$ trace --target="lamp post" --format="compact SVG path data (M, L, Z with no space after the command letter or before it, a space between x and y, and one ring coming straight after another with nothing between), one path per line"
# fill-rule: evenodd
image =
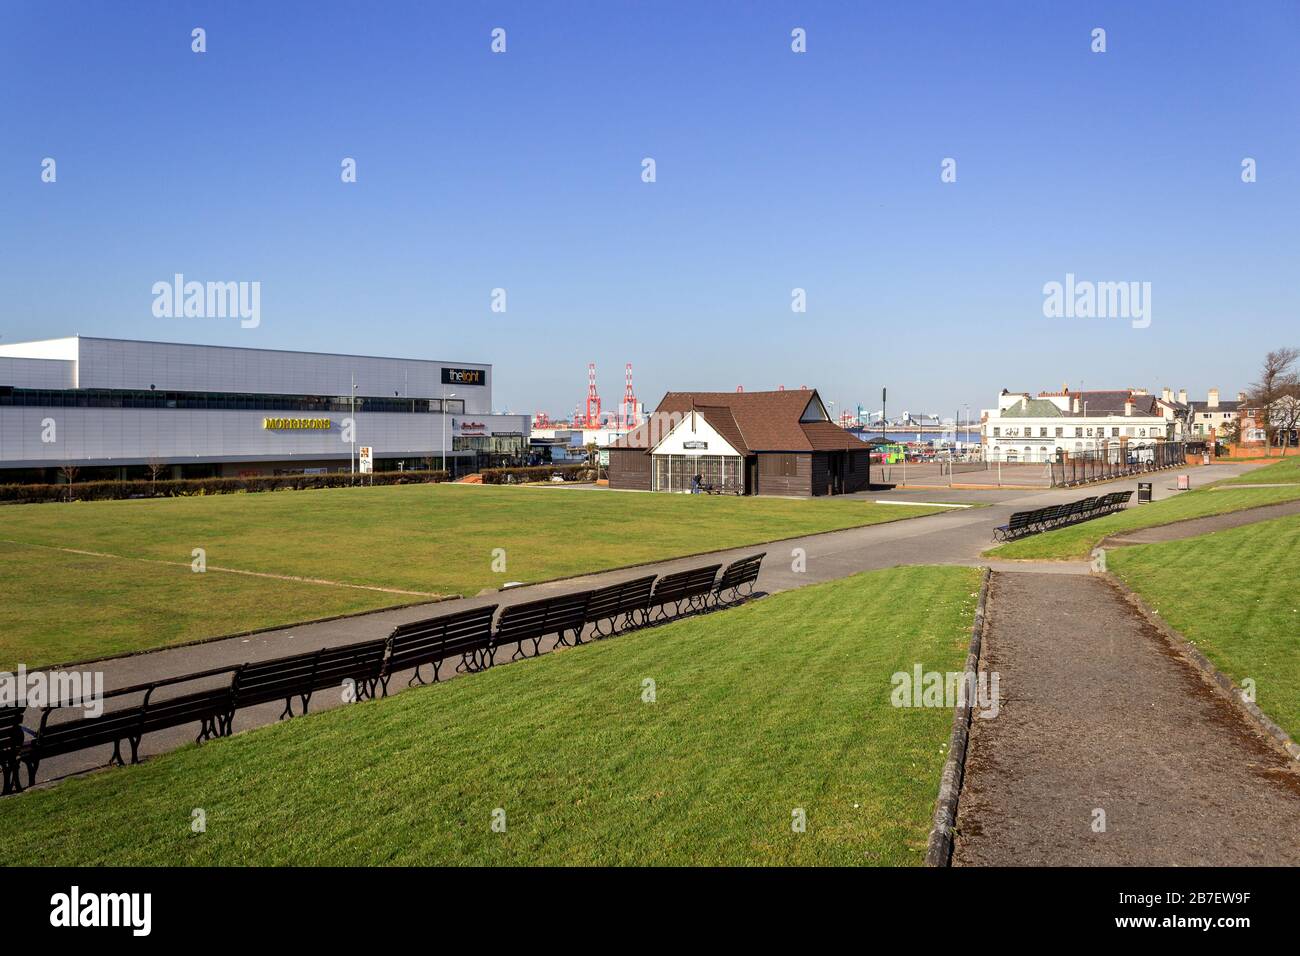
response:
M455 393L447 393L444 384L443 388L442 405L442 441L441 445L443 470L448 470L446 425L447 421L447 398L455 398Z
M355 480L355 442L356 420L355 402L356 392L355 373L353 372L351 378L350 403L350 415L352 422L352 433L350 447L350 483Z

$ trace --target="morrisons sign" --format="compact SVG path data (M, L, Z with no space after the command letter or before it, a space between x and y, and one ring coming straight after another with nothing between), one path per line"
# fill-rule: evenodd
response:
M267 430L330 430L332 422L330 418L265 418L263 427Z

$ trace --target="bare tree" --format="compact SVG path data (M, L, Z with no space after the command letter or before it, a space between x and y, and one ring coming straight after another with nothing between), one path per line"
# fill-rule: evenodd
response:
M167 467L166 463L157 458L150 458L147 462L146 466L149 472L151 481L156 482L159 476Z
M1300 350L1288 347L1274 350L1267 353L1257 381L1251 385L1248 397L1251 406L1259 409L1262 420L1259 424L1265 432L1267 454L1271 454L1272 443L1278 427L1274 421L1275 404L1287 395L1296 378L1294 367L1300 355Z
M79 467L71 464L66 464L59 467L59 472L64 479L68 487L67 501L72 501L73 495L72 487L79 473Z

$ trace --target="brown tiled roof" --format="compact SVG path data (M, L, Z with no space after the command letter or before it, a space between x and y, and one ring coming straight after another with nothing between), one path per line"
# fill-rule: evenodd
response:
M814 451L844 450L861 450L865 447L863 441L829 420L817 422L802 423L801 427Z
M696 406L696 409L705 419L732 447L739 455L744 456L749 455L749 449L737 423L730 409L724 406Z
M687 413L695 408L742 455L763 451L800 452L864 448L861 441L830 421L801 422L800 418L808 404L815 398L820 401L815 390L792 389L766 392L668 392L655 409L655 414ZM662 428L651 437L648 421L614 443L611 447L648 449L649 438L661 439L666 430Z

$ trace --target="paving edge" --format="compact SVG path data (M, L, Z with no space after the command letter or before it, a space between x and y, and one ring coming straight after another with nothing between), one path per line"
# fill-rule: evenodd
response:
M924 864L928 867L950 867L954 830L968 747L972 702L968 702L955 708L948 755L942 773ZM988 592L992 571L985 567L964 672L968 681L978 680L978 666L981 652Z
M1243 691L1225 674L1216 667L1193 642L1170 625L1135 592L1111 572L1101 572L1097 573L1157 631L1175 651L1195 665L1206 679L1213 684L1265 735L1270 738L1294 760L1300 761L1300 746L1253 702L1245 698Z

